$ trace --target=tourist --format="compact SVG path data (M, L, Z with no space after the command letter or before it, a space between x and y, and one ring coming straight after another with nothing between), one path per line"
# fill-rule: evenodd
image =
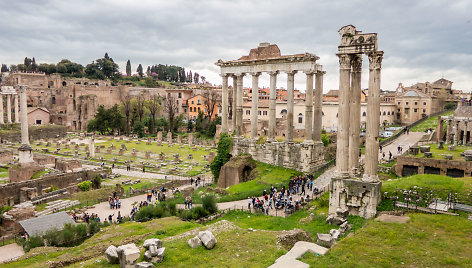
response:
M382 145L379 145L379 148L381 154L382 152Z
M193 185L194 179L192 177L190 180L190 185Z
M248 197L248 210L252 209L251 208L251 203L252 201L251 197Z
M389 162L392 158L392 154L390 150L389 153Z
M108 216L109 223L111 224L114 222L112 222L114 214L115 213L111 214Z
M190 196L189 195L188 208L191 209L192 207L192 200Z

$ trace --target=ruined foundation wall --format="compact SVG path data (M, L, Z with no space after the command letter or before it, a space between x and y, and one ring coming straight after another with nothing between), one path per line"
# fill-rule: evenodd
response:
M311 173L315 171L325 164L324 155L324 145L321 143L308 144L300 143L302 144L279 142L269 142L262 144L257 144L248 139L234 138L233 147L233 155L243 154L244 153L250 154L255 160L268 164L280 166L297 170L302 172Z

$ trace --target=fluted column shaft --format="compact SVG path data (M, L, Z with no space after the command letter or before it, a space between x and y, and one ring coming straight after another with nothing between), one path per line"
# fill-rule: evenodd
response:
M322 122L322 110L323 88L323 76L326 72L320 70L316 72L315 77L315 85L314 100L313 127L313 140L316 142L321 142Z
M287 115L286 138L286 142L293 142L293 138L294 118L294 76L297 71L293 71L291 72L287 72Z
M243 134L243 78L245 74L238 74L237 77L237 87L236 108L236 135L238 136L242 136Z
M350 112L349 105L350 93L349 95L350 83L350 78L351 64L349 55L342 54L338 54L340 66L339 94L338 115L337 143L336 160L336 164L338 173L343 177L348 176L349 172L349 164L348 160L349 154L349 122L350 118L349 114Z
M313 79L314 73L312 72L307 72L306 75L306 82L305 115L305 143L311 143L313 142L312 137L313 139L312 133L313 135Z
M258 132L257 130L258 126L258 107L259 97L258 88L259 88L258 84L258 80L260 73L252 73L252 96L251 117L251 139L256 139L258 135L257 136Z
M7 123L11 124L12 123L11 112L11 94L7 94Z
M350 99L350 116L349 139L349 168L351 171L359 169L359 157L360 137L360 133L361 99L361 83L362 61L362 55L355 55L351 57L352 69L351 76Z
M26 87L20 86L20 103L21 123L21 140L23 145L29 145L28 123L27 112Z
M377 171L378 167L379 142L380 106L380 81L381 65L383 53L379 51L369 54L369 82L367 115L366 146L365 167L364 180L369 181L378 181Z
M233 89L232 94L233 92L232 99L232 131L235 132L236 130L236 110L237 90L237 77L233 75L232 77L233 81Z
M19 123L20 122L19 119L19 107L18 98L18 94L15 94L14 97L14 103L15 119L15 123Z
M228 131L228 76L225 74L223 74L222 77L222 130L221 128L222 133L227 133Z
M276 86L277 76L278 72L271 72L269 73L270 77L270 86L269 107L269 135L268 140L272 142L275 141L275 136L276 130L275 132L276 118Z
M437 142L440 142L443 136L443 127L444 129L443 123L443 119L441 119L441 116L438 116L438 124L436 132L437 137L435 138L437 138Z

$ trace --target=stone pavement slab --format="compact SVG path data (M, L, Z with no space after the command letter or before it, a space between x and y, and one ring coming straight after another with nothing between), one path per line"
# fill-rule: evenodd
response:
M296 259L303 256L307 252L309 252L320 255L324 255L329 250L314 243L302 241L298 241L292 248L289 252L282 256L277 259L273 265L269 266L269 268L283 268L287 267L294 268L308 268L309 265Z
M381 215L374 220L377 221L378 221L390 223L407 223L407 221L411 218L407 216L399 216L384 214L383 214Z

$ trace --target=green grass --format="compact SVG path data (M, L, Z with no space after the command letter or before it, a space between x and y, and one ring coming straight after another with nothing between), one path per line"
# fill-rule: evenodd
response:
M433 116L429 118L415 126L410 129L410 131L415 132L423 132L428 131L426 130L430 128L434 129L437 127L438 121L438 116ZM439 116L445 116L453 115L454 111L455 110L450 110L452 111L448 111L441 114Z
M472 267L472 222L463 217L459 217L443 215L415 214L408 214L411 218L407 224L377 222L372 220L367 221L366 225L352 236L343 239L324 256L317 256L307 253L301 260L313 267L450 267L454 266L467 267Z
M431 158L434 159L440 159L445 160L444 156L445 154L449 154L453 156L453 161L465 161L464 157L460 155L460 154L466 150L471 150L472 148L471 146L464 146L460 145L456 146L456 150L454 151L449 151L447 147L447 145L445 145L443 149L438 149L438 144L434 143L435 144L429 144L430 148L430 152L434 153L433 154ZM425 158L424 154L420 152L416 155L408 155L410 156L420 158Z
M37 179L38 179L42 176L48 172L46 170L42 170L40 171L35 172L31 178L32 180Z
M388 181L384 181L382 184L382 192L394 192L395 188L402 189L409 189L415 186L423 188L431 189L435 189L436 191L455 192L462 194L466 194L472 190L472 178L452 178L447 176L441 175L419 174L408 177L405 177L394 180Z

